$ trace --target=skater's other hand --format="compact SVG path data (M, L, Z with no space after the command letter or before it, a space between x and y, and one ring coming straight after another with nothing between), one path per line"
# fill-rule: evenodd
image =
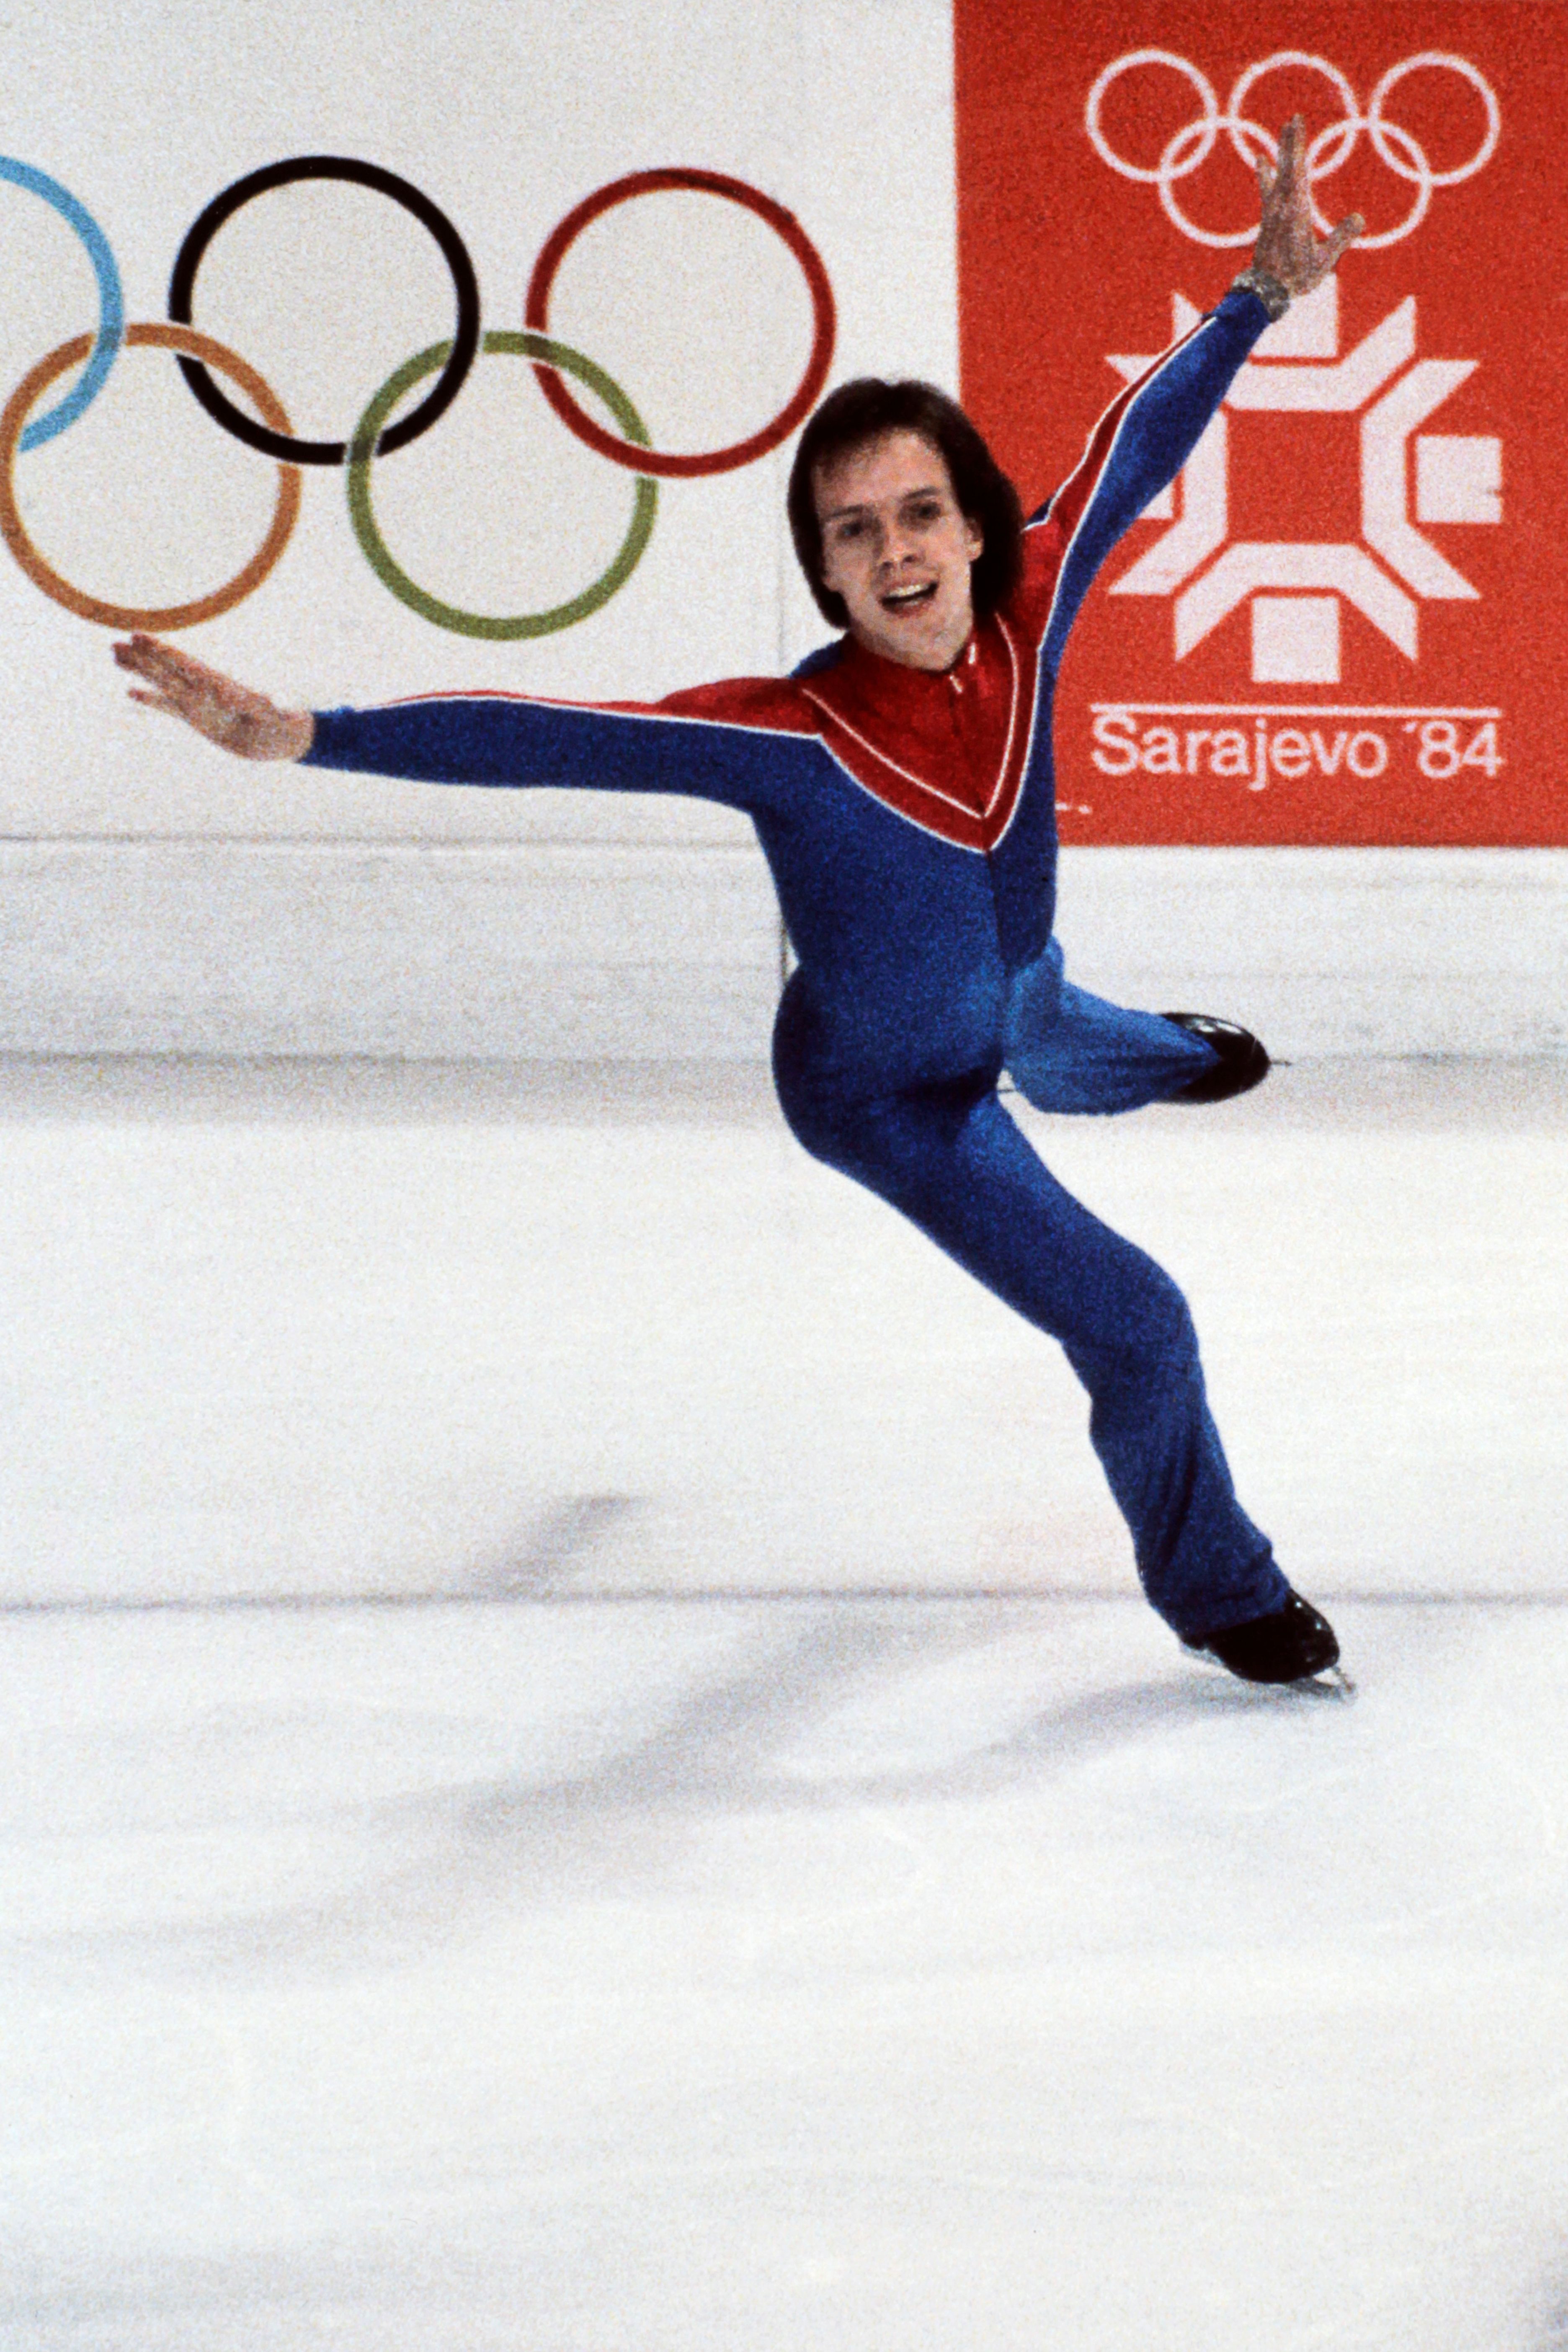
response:
M1345 248L1365 227L1359 213L1344 217L1321 247L1316 236L1304 144L1304 120L1299 112L1287 122L1280 137L1277 168L1261 159L1258 166L1262 220L1251 266L1275 278L1293 298L1310 293L1331 272Z
M260 761L298 761L310 750L315 730L311 712L283 710L262 695L242 686L173 646L140 633L112 645L116 664L144 681L147 690L132 686L132 699L180 718L208 740L240 757Z

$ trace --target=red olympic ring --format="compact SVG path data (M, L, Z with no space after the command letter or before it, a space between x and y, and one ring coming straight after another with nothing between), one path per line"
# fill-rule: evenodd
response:
M713 172L667 167L633 173L609 184L580 204L556 226L539 255L528 289L524 324L530 331L549 334L548 308L554 281L564 255L584 228L605 212L632 198L660 190L692 189L721 196L752 212L773 228L797 259L807 282L814 313L814 340L805 373L792 398L769 425L744 441L709 453L663 454L619 438L598 425L578 405L557 370L536 362L534 371L544 395L559 417L580 440L603 457L640 475L681 478L717 475L746 465L778 446L812 408L826 379L836 338L836 311L830 282L819 255L793 214L747 184Z

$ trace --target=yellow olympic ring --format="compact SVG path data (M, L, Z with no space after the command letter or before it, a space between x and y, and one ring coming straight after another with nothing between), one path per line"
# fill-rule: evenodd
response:
M58 347L26 375L0 415L0 531L19 566L43 593L79 617L118 629L171 630L192 626L226 613L260 585L282 555L298 517L302 476L299 467L279 462L278 500L267 536L252 559L226 585L190 604L163 608L140 608L112 604L84 593L54 572L31 543L18 515L13 478L16 449L30 412L48 385L90 353L94 337L83 334ZM163 348L199 360L227 376L246 392L274 431L287 435L293 429L280 401L253 367L215 339L184 325L153 323L129 326L125 344Z

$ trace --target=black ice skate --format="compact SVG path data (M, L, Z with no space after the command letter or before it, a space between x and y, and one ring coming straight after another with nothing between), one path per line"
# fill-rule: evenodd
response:
M1336 1635L1322 1615L1292 1590L1282 1610L1192 1641L1186 1647L1211 1654L1239 1678L1256 1683L1283 1685L1310 1681L1337 1669L1340 1652ZM1349 1694L1353 1687L1342 1672L1332 1674L1333 1685Z
M1267 1076L1271 1066L1269 1055L1258 1039L1241 1026L1212 1016L1183 1012L1167 1012L1159 1016L1191 1032L1213 1047L1219 1058L1214 1066L1190 1081L1170 1099L1207 1104L1226 1099L1254 1088Z

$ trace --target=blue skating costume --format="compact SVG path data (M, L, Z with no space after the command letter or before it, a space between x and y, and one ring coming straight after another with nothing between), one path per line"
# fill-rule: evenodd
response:
M806 1150L884 1197L1009 1305L1060 1342L1091 1400L1090 1436L1129 1526L1146 1595L1177 1633L1190 1640L1279 1610L1289 1590L1265 1538L1240 1510L1205 1400L1195 1333L1182 1293L1147 1255L1102 1224L1057 1184L997 1097L1003 1070L1042 1109L1115 1111L1172 1096L1213 1062L1213 1048L1155 1015L1121 1011L1068 986L1052 935L1057 841L1050 734L1053 684L1072 620L1098 568L1122 530L1180 468L1268 319L1255 293L1236 288L1100 418L1076 471L1026 528L1021 585L973 635L952 671L936 675L882 659L847 637L785 678L735 678L673 694L656 705L584 705L498 693L435 697L318 714L310 763L432 782L628 790L694 794L744 812L755 824L798 960L775 1023L774 1073L785 1119Z

